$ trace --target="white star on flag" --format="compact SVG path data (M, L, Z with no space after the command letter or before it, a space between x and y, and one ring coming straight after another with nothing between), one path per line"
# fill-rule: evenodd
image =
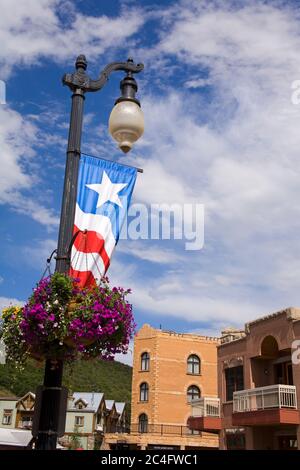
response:
M109 201L121 207L123 207L121 202L118 196L118 194L121 190L127 186L127 183L123 184L119 183L112 183L105 171L103 171L102 180L100 184L86 184L86 187L98 193L99 195L97 203L97 208L102 206L104 204Z

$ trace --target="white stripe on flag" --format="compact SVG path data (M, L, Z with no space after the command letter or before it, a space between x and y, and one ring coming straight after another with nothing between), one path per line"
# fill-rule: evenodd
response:
M73 245L71 256L71 267L76 271L90 271L93 275L95 279L100 279L102 275L104 275L105 271L105 267L103 261L101 257L98 253L87 253L79 251Z
M109 217L98 214L94 214L88 213L83 212L77 202L76 206L75 219L74 223L78 228L78 229L83 231L86 230L97 232L103 239L105 243L105 249L108 256L110 258L116 243L116 241L112 230L111 221Z

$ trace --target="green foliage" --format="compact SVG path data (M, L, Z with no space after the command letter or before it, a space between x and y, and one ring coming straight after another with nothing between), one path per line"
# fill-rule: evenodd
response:
M132 368L119 362L111 361L92 360L86 361L77 361L72 365L66 365L64 372L64 385L72 391L93 392L103 392L106 398L129 403L130 405L131 393L131 388ZM39 365L34 361L29 361L23 370L17 370L10 364L0 365L0 388L8 390L10 394L14 394L20 397L30 391L35 392L36 387L43 383L44 368L43 364Z
M110 287L108 278L103 277L99 285L80 288L77 281L66 274L56 273L39 281L27 303L23 307L17 306L11 306L3 310L0 328L0 338L5 346L6 360L15 364L22 368L29 358L42 359L59 359L71 363L75 360L96 358L106 360L113 359L116 353L127 353L129 342L134 333L135 326L132 311L132 306L125 298L131 292L120 287Z
M69 442L70 446L69 449L71 450L75 450L82 447L81 439L80 438L80 434L76 425L74 428L74 434L70 436L70 438Z
M52 293L55 294L53 300L54 302L56 298L59 298L62 304L66 304L71 300L73 288L73 283L71 278L60 273L54 273L51 278L51 281Z

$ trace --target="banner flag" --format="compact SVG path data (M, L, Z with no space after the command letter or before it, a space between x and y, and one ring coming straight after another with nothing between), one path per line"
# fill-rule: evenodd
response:
M80 161L76 207L73 234L78 233L72 246L70 276L79 278L81 287L95 284L106 272L109 266L113 250L118 241L120 232L127 213L135 183L137 172L136 168L89 156L82 156Z

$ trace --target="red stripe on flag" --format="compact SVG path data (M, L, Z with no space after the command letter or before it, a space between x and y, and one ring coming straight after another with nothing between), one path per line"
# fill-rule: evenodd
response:
M91 271L82 271L74 270L71 266L70 270L69 275L73 278L79 279L81 281L77 284L81 287L92 286L96 285L96 282L94 277Z
M105 272L108 268L110 263L110 259L105 249L105 242L101 235L97 232L93 231L88 231L85 233L80 231L77 236L74 242L75 247L78 251L86 253L99 253L103 261L105 268ZM79 231L78 226L74 225L73 235L74 234Z

